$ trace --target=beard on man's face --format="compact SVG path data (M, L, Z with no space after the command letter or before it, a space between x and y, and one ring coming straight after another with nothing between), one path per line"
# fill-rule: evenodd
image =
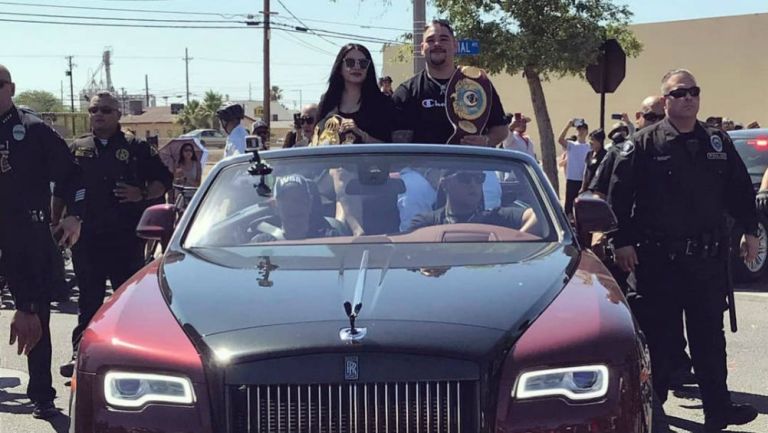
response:
M428 58L430 63L434 65L439 66L447 62L448 54L445 50L439 50L437 51L430 51Z

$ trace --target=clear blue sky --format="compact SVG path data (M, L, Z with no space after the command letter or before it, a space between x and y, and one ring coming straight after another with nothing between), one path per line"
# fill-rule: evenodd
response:
M169 95L169 102L183 102L184 86L184 49L188 46L190 54L190 87L194 99L210 88L234 99L247 99L251 85L253 99L261 99L262 73L262 31L258 29L186 29L124 28L0 22L0 32L4 42L0 48L0 61L11 69L19 91L44 88L60 96L60 84L64 79L65 97L69 98L65 56L75 55L74 83L76 91L86 85L100 61L103 49L110 46L113 51L113 82L118 89L124 87L128 93L144 93L144 74L149 74L150 92L160 97ZM143 19L243 21L242 14L257 14L262 10L263 0L80 0L17 0L13 2L0 2L0 19L102 23L104 21L60 16L105 17L128 19L122 23L135 23ZM272 18L279 23L299 25L288 10L309 27L382 39L393 40L409 29L413 8L410 0L271 0L271 10L279 13ZM300 95L304 103L316 101L324 90L331 64L339 48L349 40L274 30L272 39L271 84L283 87L286 105L298 104ZM626 0L634 14L633 22L642 23L768 12L767 0ZM171 13L142 13L130 11L107 11L31 6L43 4L95 8L137 9L210 13L202 15ZM365 42L375 56L377 72L381 71L381 43ZM161 25L203 25L198 23L144 22ZM427 6L427 19L437 16L435 8ZM216 23L225 26L245 26L237 23ZM40 13L59 17L41 17ZM37 14L31 16L9 14Z

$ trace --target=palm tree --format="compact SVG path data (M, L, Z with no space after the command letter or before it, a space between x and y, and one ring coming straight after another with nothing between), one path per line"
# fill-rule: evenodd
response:
M211 90L210 90L205 93L201 107L205 115L204 116L206 124L205 128L217 128L218 126L216 117L216 113L222 105L224 100L222 95Z
M281 101L283 97L283 90L278 87L280 86L272 86L271 89L270 93L270 97L271 101Z
M182 125L184 132L188 132L192 130L207 127L208 122L205 118L205 112L200 102L196 100L191 100L179 113L176 122L181 125Z

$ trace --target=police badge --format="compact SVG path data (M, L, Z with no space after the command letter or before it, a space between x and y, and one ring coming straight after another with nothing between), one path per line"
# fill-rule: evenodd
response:
M447 115L455 130L454 134L448 139L448 144L459 144L463 136L481 134L485 127L490 116L492 88L491 82L481 69L474 67L458 67L447 85L446 99L445 103Z
M717 152L722 152L723 150L723 143L721 138L717 135L712 135L710 140L712 148Z

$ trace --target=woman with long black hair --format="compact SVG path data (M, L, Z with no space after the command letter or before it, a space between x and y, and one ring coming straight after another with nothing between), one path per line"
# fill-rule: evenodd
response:
M394 120L394 110L392 100L379 91L375 68L369 50L362 45L350 43L341 48L334 62L328 82L328 88L321 98L318 110L318 120L310 146L342 144L390 143ZM358 177L356 172L342 168L328 170L329 176L325 179L316 179L322 195L329 201L335 201L335 218L346 223L355 235L374 234L396 231L397 227L388 227L379 223L386 218L376 218L369 214L373 210L380 215L387 212L396 214L396 195L389 197L381 197L377 195L348 195L345 188ZM398 220L393 216L392 221Z
M378 86L375 68L369 50L362 45L350 43L341 48L334 62L328 82L328 88L321 98L317 114L320 120L317 124L311 146L332 144L390 142L394 116L394 112L391 99L381 93Z

